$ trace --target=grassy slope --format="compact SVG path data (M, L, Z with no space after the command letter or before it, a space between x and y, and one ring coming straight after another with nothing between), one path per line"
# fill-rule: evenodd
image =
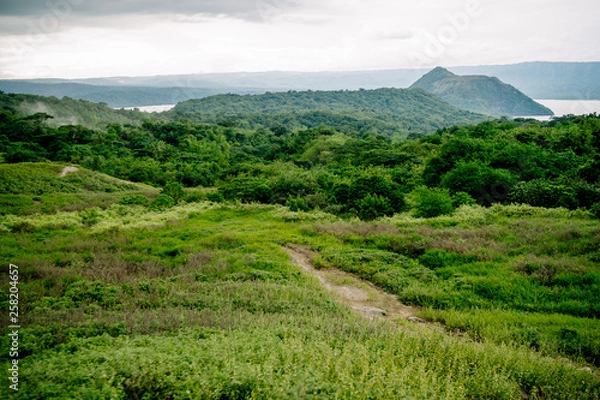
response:
M134 193L155 194L156 190L146 185L125 182L107 175L82 168L63 177L58 176L66 165L58 163L20 163L18 164L0 164L0 215L13 214L30 214L80 210L96 206L104 208L116 203L125 195Z
M427 220L400 215L378 224L352 223L335 223L316 226L317 239L313 244L322 250L318 263L323 266L332 266L356 273L398 295L402 302L424 306L423 317L444 323L449 331L458 330L476 339L500 343L510 343L557 357L565 356L600 366L600 307L600 270L599 266L600 223L584 214L560 209L549 210L525 206L497 206L487 209L476 207L463 207L450 217L440 217ZM333 238L333 242L324 241L323 236Z
M100 212L100 222L90 227L82 225L82 212L30 217L5 217L0 223L30 221L34 231L1 235L0 259L20 266L20 292L28 295L21 305L22 344L21 389L15 398L343 398L407 398L597 398L600 394L600 378L581 369L576 353L569 362L543 346L538 353L517 340L499 340L482 332L464 338L400 322L405 329L393 329L390 324L363 320L335 302L319 284L292 265L280 245L289 242L309 244L322 255L314 261L320 265L337 262L338 266L362 274L393 291L389 278L407 276L401 296L417 304L443 295L445 278L455 271L432 270L417 262L428 249L451 251L463 256L480 255L468 263L457 264L465 281L508 275L512 262L547 242L567 241L559 250L564 268L574 265L591 251L580 248L576 254L567 249L567 243L597 243L600 224L574 215L517 213L513 208L501 207L486 214L478 208L465 209L456 216L426 221L403 216L377 223L347 223L324 214L292 213L281 207L195 203L157 214L138 207L114 206ZM424 316L451 319L445 314L435 314L437 309L474 319L479 316L465 304L424 310ZM519 313L507 301L499 307L534 326L538 314ZM573 238L558 237L547 226L549 219L566 229ZM577 323L598 330L597 321L569 316ZM487 242L470 243L478 236L467 234L472 223ZM527 241L509 241L510 233L528 233ZM586 261L579 268L596 275L596 265ZM7 283L3 278L1 302L6 303ZM368 275L366 268L380 267L381 275ZM493 308L482 308L491 321L493 315ZM498 252L510 250L503 260ZM516 279L505 282L509 289Z

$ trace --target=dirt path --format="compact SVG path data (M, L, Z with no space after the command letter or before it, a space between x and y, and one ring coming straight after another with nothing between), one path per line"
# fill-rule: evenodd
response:
M349 273L335 269L315 269L311 262L312 252L307 247L293 244L288 244L283 248L290 256L293 262L318 279L324 287L333 292L339 300L351 306L354 311L370 319L380 318L393 319L401 318L414 322L425 322L413 315L418 309L401 304L395 296L385 292L371 283L360 279Z
M59 175L59 177L63 177L70 173L79 171L77 167L64 167Z

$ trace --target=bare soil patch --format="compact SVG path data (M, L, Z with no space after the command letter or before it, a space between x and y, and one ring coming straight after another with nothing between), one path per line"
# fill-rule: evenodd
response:
M79 168L70 166L68 167L64 167L59 175L59 177L63 177L70 173L77 172Z
M346 272L331 268L323 269L316 269L312 264L312 251L304 245L288 244L283 248L290 256L293 262L318 279L324 287L331 291L339 301L347 304L357 313L371 319L379 318L394 319L400 318L415 322L424 322L414 315L419 309L405 305L399 302L396 296L385 292L371 283Z

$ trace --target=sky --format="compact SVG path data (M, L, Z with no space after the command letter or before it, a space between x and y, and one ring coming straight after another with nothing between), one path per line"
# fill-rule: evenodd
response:
M0 0L0 79L59 78L77 78L119 76L141 76L198 73L278 71L348 71L469 65L508 64L529 61L600 61L600 25L597 21L600 10L600 0L590 0L301 0Z

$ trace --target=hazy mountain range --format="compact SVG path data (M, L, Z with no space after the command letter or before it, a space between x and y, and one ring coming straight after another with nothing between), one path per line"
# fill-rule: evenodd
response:
M174 104L188 99L205 97L221 93L249 94L270 91L305 90L350 90L383 88L408 88L430 69L398 69L389 70L342 72L275 72L195 74L140 77L120 77L77 79L0 80L0 90L12 93L22 93L61 97L65 96L97 102L103 102L113 107L143 106L165 104ZM600 99L600 62L532 62L510 65L448 67L452 73L494 76L518 89L528 96L537 99Z

